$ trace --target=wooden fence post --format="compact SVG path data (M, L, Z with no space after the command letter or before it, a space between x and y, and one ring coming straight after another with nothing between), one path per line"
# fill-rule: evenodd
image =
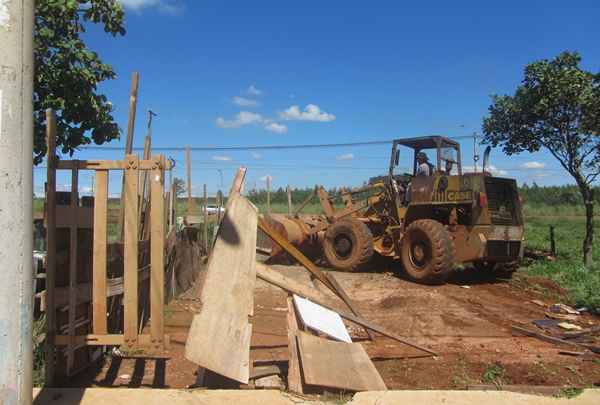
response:
M550 247L551 255L554 257L558 256L557 255L556 248L555 235L554 231L554 227L552 224L550 227Z
M93 328L93 334L107 334L107 239L108 185L108 170L97 170L95 174L96 179L95 183L94 214L93 245Z
M125 215L124 226L124 334L125 344L130 347L137 343L138 331L138 237L138 196L139 162L137 155L130 154L126 156L127 166L124 173L125 184L124 195L124 211Z
M190 147L186 145L185 150L186 169L187 185L188 198L187 215L190 216L193 214L192 211L193 204L192 193L191 167L191 158Z
M151 326L151 341L154 346L163 346L164 330L163 314L164 300L164 249L165 235L164 212L164 167L165 161L164 156L155 157L156 164L151 176L151 218L150 222L151 230L151 271L150 294L151 314L150 312Z
M50 386L54 385L55 362L55 352L54 337L56 333L55 284L56 286L56 158L55 154L56 136L56 116L53 110L47 108L46 113L47 169L46 202L46 247L47 251L46 276L46 323L45 358L45 385Z
M69 338L67 350L67 375L71 375L74 366L75 334L76 309L77 301L77 280L78 258L78 224L77 220L79 216L79 209L78 178L79 170L76 168L72 168L72 176L70 198L70 208L73 216L70 223L69 262L69 292L68 315L68 334Z

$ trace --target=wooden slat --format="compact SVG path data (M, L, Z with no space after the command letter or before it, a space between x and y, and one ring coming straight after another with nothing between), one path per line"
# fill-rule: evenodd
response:
M150 314L152 343L158 346L162 344L162 340L164 333L164 274L165 270L164 259L165 245L164 200L164 173L161 167L159 166L152 171L151 180L151 196L150 213L151 217L150 222L151 235L150 239L151 247L151 269L150 298L151 310ZM165 158L156 158L160 164Z
M46 262L46 334L47 338L45 344L45 381L48 386L54 385L55 359L54 336L56 332L56 319L55 296L56 274L56 159L55 155L56 135L56 117L53 110L47 108L46 113L47 169L46 212L46 247L47 251Z
M357 324L363 326L406 345L428 353L437 357L437 353L426 348L408 341L392 332L361 317L356 316L349 312L339 309L339 305L331 299L316 289L305 285L290 278L285 276L261 263L256 263L256 273L257 277L283 289L288 292L304 297L324 307L332 310L338 313L344 318Z
M125 218L124 223L124 328L125 341L127 345L135 345L137 340L138 314L138 213L138 159L136 155L127 155L127 159L129 163L129 167L124 174L125 184L123 197Z
M76 288L77 284L78 232L77 215L74 215L74 220L70 228L69 259L69 309L68 313L69 335L70 339L67 354L67 375L70 375L74 365L74 346L75 326L77 294ZM79 205L78 182L78 169L72 169L71 194L70 206L74 213L76 213Z
M62 170L70 170L74 169L85 170L126 170L128 165L126 160L123 161L119 160L62 160L57 162L57 169ZM138 168L141 170L151 170L155 162L151 160L139 160L139 164ZM165 169L169 170L172 169L172 163L168 160L165 164Z
M93 258L93 332L96 334L107 334L107 223L108 201L108 171L104 170L96 171L95 182L94 217Z
M304 380L307 384L356 391L377 391L388 390L384 382L362 346L357 343L351 343L337 342L322 338L303 332L299 332L298 343Z
M146 240L149 233L148 225L149 219L149 198L148 171L143 169L140 173L141 180L140 181L140 195L139 224L138 222L139 230L139 240ZM146 160L150 159L151 137L146 135L144 142L143 159Z
M304 389L303 387L298 354L297 338L298 332L298 323L293 299L290 293L287 298L287 305L288 311L287 315L288 337L288 347L289 357L287 381L288 381L288 389L293 392L304 394Z
M248 319L253 310L253 300L255 279L257 220L257 210L250 202L235 192L228 200L225 216L219 229L218 236L209 259L205 282L200 297L202 308L199 314L195 315L187 338L185 355L187 359L205 368L239 382L247 384L249 376L249 352L251 329Z
M75 342L77 345L100 346L117 346L124 345L126 342L124 335L118 335L114 334L102 335L89 334L87 335L83 335L75 336ZM138 335L138 345L148 346L152 344L152 339L151 335ZM58 346L63 346L67 344L69 339L68 335L55 335L54 344ZM169 335L164 335L163 339L165 346L169 346L170 340Z

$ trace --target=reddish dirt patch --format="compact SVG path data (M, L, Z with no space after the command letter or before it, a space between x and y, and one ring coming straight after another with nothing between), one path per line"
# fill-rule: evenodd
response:
M573 350L568 347L561 347L529 337L513 336L510 326L519 324L535 330L532 320L545 318L545 309L531 302L533 298L551 304L563 294L559 287L545 279L532 279L516 272L512 280L496 279L487 275L465 273L443 286L423 286L399 278L389 273L335 273L335 277L353 300L364 317L416 343L424 345L438 352L438 357L412 358L423 353L379 335L374 342L368 341L361 327L347 323L351 336L363 344L390 389L461 389L473 384L489 383L490 376L498 376L501 384L528 384L532 385L587 386L600 384L600 356L585 359L561 355L560 350ZM199 308L196 291L172 303L166 311L168 330L172 337L170 350L158 354L166 360L142 359L109 359L96 370L91 370L72 381L73 386L185 387L194 383L196 366L185 359L183 354L186 336L193 314ZM254 334L251 343L251 359L254 365L277 363L285 369L287 360L286 295L282 290L258 281L255 295L255 314L252 320ZM310 285L308 273L299 266L272 266L287 275ZM579 317L578 323L584 326L600 324L599 317L584 315ZM137 353L139 358L157 353ZM542 291L552 291L550 296Z

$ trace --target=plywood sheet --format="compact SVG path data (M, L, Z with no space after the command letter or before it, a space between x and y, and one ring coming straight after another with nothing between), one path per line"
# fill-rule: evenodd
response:
M293 298L300 317L302 321L306 326L319 331L337 340L348 343L352 343L351 338L339 314L326 308L294 294Z
M239 194L233 194L228 201L224 218L219 229L215 244L209 260L205 282L200 297L202 308L200 312L194 316L186 344L185 358L203 367L224 376L242 383L248 383L249 375L249 351L251 332L251 326L248 321L248 316L253 312L253 299L255 279L257 220L257 208Z
M381 377L362 346L356 343L337 342L322 338L303 332L298 333L298 342L304 379L307 384L354 391L378 391L387 389Z

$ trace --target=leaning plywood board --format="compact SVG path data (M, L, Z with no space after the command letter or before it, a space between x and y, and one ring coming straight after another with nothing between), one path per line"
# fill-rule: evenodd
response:
M306 326L319 331L337 340L348 343L352 343L351 338L339 314L326 308L301 297L294 295L293 297L295 305L302 320Z
M299 332L298 339L302 370L306 384L355 391L379 391L388 389L362 346L356 343L337 342L322 338L303 332Z
M209 370L242 383L248 383L249 375L249 351L251 332L251 326L248 321L248 316L253 312L253 299L255 279L257 220L257 209L247 200L238 194L233 194L229 199L227 206L208 265L205 282L200 297L202 305L201 311L194 316L186 344L185 356L189 360Z

